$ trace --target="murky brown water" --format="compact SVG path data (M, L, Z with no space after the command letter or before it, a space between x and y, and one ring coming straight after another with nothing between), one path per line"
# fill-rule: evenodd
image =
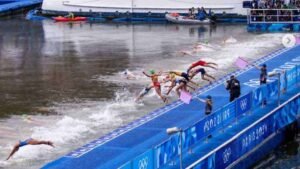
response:
M30 137L53 140L57 146L56 150L35 147L25 148L19 151L10 162L0 162L0 168L38 168L81 145L137 118L164 104L154 95L145 98L143 104L135 104L133 100L135 96L143 87L149 83L148 79L142 76L137 81L129 81L123 78L121 72L127 69L140 76L142 70L185 70L188 64L200 57L217 62L220 66L220 72L211 72L216 76L221 76L233 70L231 57L242 54L250 59L255 59L277 48L280 44L280 35L255 35L247 33L244 25L190 26L183 26L163 24L118 24L108 23L102 24L76 23L72 24L64 23L56 23L52 21L37 22L24 20L22 16L0 20L0 157L6 156L14 143L18 140ZM197 58L182 56L178 52L182 50L191 50L195 43L206 41L216 46L213 50L206 49L200 52ZM223 40L233 35L239 42L238 44L224 44ZM24 114L29 114L32 120L28 120Z

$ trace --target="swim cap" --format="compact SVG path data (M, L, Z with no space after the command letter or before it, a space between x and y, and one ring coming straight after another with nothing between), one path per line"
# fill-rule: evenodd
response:
M209 95L207 95L207 99L211 99L212 97Z
M153 70L148 71L151 73L149 74L155 74L155 71Z
M266 67L266 64L264 64L261 66Z

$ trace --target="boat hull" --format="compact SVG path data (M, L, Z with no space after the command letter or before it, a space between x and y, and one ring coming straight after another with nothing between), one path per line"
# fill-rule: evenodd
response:
M64 17L58 16L60 17L53 17L53 21L54 20L57 22L72 22L81 21L85 21L88 19L85 17L78 17L70 18Z
M211 20L209 19L199 20L193 19L189 19L188 17L180 15L176 16L175 16L171 14L166 14L165 16L168 21L173 23L182 24L210 24L211 22Z
M211 0L187 0L183 1L165 0L113 0L115 1L107 0L96 0L92 1L82 0L71 0L67 1L59 0L44 0L42 7L43 13L50 15L65 14L71 12L78 14L81 14L81 16L102 15L102 14L107 15L118 17L117 15L126 15L130 16L135 15L154 15L161 18L164 18L166 13L175 13L186 14L189 8L195 7L193 8L203 7L207 10L210 10L216 14L229 15L241 15L246 16L247 12L243 7L243 0L224 0L217 3Z

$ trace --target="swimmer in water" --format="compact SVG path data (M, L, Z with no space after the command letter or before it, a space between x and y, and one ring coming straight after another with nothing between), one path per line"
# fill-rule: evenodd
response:
M160 72L156 74L154 70L150 70L150 74L148 74L144 72L142 73L146 76L150 78L151 78L152 82L152 86L155 90L157 94L163 101L165 103L167 102L167 98L162 95L161 92L161 85L159 81L158 82L158 77L162 75L162 73Z
M201 76L203 80L209 81L210 85L214 80L216 80L215 78L207 73L204 68L197 68L199 69L191 70L190 73L191 74L190 79L191 79L196 75L199 73L201 73Z
M6 160L9 160L19 149L21 147L28 145L39 145L43 144L48 145L52 147L54 147L54 146L53 142L49 141L43 141L37 140L30 138L24 141L20 141L16 144L15 145L13 149L9 155Z
M139 94L137 98L136 97L135 102L137 102L142 99L145 95L149 93L149 92L152 88L152 86L146 86Z
M134 74L127 69L123 72L123 76L124 75L126 79L131 80L135 80L136 78Z

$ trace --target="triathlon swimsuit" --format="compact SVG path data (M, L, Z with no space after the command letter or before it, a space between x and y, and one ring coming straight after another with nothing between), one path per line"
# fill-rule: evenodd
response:
M189 80L189 75L187 73L183 72L181 74L182 78L183 76L188 82Z
M200 60L198 61L193 63L191 67L193 68L197 66L205 66L207 63L204 61Z
M199 73L200 72L203 76L206 72L204 68L200 68L198 69L194 72Z
M183 79L176 79L175 82L177 84L184 83L186 86L187 82L187 81Z
M158 82L153 82L153 86L156 87L160 87L160 83Z
M31 140L33 139L30 138L24 141L19 141L19 147L21 147L29 144L27 143Z

